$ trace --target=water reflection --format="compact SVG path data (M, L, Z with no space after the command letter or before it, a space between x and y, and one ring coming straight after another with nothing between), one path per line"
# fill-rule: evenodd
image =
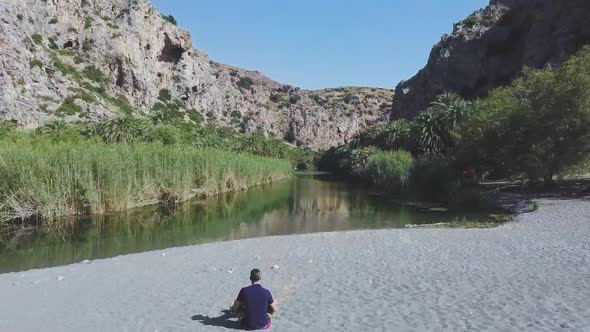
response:
M365 190L334 181L320 175L307 174L297 176L292 180L276 183L247 191L228 194L203 201L194 201L174 207L150 207L131 212L92 218L70 223L58 230L34 232L3 245L0 249L0 273L76 263L88 259L106 258L124 254L212 242L267 236L359 229L403 227L407 224L418 224L448 221L458 216L464 217L465 213L436 212L420 210L396 204L392 201L369 193Z

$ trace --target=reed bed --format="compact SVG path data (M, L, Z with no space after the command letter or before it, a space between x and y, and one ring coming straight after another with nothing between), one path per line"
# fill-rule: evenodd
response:
M288 177L293 169L288 161L254 156L212 149L200 149L183 146L167 146L156 144L105 144L88 141L80 143L53 143L41 141L29 144L3 142L0 148L0 222L18 219L53 220L65 216L77 216L108 213L152 204L181 202L196 196L206 196L229 191L239 190Z

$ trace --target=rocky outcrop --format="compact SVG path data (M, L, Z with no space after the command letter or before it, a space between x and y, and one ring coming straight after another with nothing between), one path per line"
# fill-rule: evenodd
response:
M186 121L214 123L235 128L246 133L261 128L270 136L283 138L295 144L319 149L343 143L364 128L387 121L394 91L382 89L352 88L316 91L307 91L273 81L260 73L211 62L205 53L194 48L190 34L171 23L149 4L149 0L3 0L0 4L0 118L16 122L26 128L35 128L53 120L76 121L97 121L125 113L143 117L157 111L183 117Z
M552 68L561 64L585 45L590 43L590 0L492 0L489 6L476 12L464 21L456 24L451 35L444 35L439 43L433 48L427 65L414 78L398 84L392 114L393 119L412 118L427 108L437 95L446 92L454 92L466 98L471 99L482 96L492 89L510 82L525 66L536 68Z

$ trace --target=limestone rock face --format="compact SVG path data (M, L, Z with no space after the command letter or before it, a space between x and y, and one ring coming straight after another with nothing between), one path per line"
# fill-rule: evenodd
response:
M179 112L188 121L202 121L232 127L246 133L262 128L269 136L284 138L295 144L320 149L343 143L364 128L387 121L393 98L393 90L361 88L346 88L317 91L307 91L273 81L260 73L212 62L205 53L194 48L190 34L169 22L146 0L3 0L0 4L0 119L14 121L26 128L35 128L51 121L97 121L125 113L144 117L153 112Z
M437 95L446 92L454 92L468 99L484 96L493 88L507 84L526 66L534 68L554 67L560 65L584 46L590 43L590 0L492 0L489 6L476 12L464 21L456 24L451 35L444 35L439 43L433 47L427 66L412 78L397 85L392 114L392 119L412 118L427 108Z

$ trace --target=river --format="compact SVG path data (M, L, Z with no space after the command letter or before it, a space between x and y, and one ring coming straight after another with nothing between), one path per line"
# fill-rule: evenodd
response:
M334 180L325 174L315 173L299 173L291 179L240 192L230 193L203 200L195 200L174 207L166 206L154 206L106 216L98 216L74 220L62 220L60 229L27 231L15 237L14 233L0 245L0 273L12 272L64 265L134 253L214 242L269 236L368 229L403 228L409 224L425 224L451 221L457 219L484 219L491 211L468 212L439 209L419 208L413 205L403 204L355 186Z

